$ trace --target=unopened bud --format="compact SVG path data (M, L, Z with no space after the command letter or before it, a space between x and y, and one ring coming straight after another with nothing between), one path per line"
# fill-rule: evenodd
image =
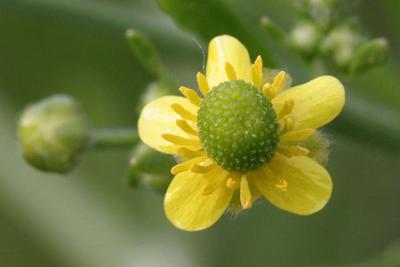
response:
M165 191L172 178L170 170L176 163L175 159L170 155L162 154L141 143L134 150L130 162L128 177L130 185L135 186L141 186L163 192Z
M354 59L357 49L363 41L363 38L357 29L353 25L345 24L332 30L328 35L323 41L321 47L321 52L326 55L331 57L333 62L340 68L343 70L347 70Z
M89 140L89 126L85 115L73 98L63 95L58 95L40 101L27 107L20 118L18 126L18 137L23 156L31 165L42 171L61 173L67 173L75 166L79 158L88 146Z
M373 67L382 63L386 60L389 48L387 40L383 38L376 38L378 39L373 39L362 44L358 49L350 68L350 71L354 73L357 72L363 71L369 68Z
M321 38L321 34L317 25L309 21L301 21L293 28L288 37L288 41L290 46L297 51L298 51L306 57L312 57L317 51L318 46Z

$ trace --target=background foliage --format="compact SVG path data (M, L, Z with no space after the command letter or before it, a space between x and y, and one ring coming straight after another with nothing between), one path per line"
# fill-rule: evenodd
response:
M165 218L162 209L162 196L151 191L135 190L128 186L125 178L129 151L91 152L84 159L79 168L66 177L41 173L28 166L18 153L15 126L19 113L28 103L56 93L67 93L79 99L95 127L134 127L137 119L136 104L142 91L153 79L131 54L124 35L127 28L133 27L148 35L158 48L172 78L186 85L194 85L194 74L202 68L203 56L192 36L206 48L207 39L223 30L239 37L250 47L253 58L259 50L267 59L265 64L285 68L293 75L295 84L308 80L311 76L309 67L297 56L276 46L259 26L259 18L265 14L288 29L293 22L293 8L290 1L241 0L203 1L212 11L194 9L202 16L210 16L207 24L192 25L189 18L175 19L186 27L179 27L153 0L0 0L0 134L0 266L267 266L370 266L398 266L399 261L387 260L396 248L392 243L399 239L400 163L398 135L382 137L383 128L369 129L368 118L376 118L399 129L400 113L400 37L398 33L400 2L395 0L366 1L351 1L352 12L360 17L364 30L372 36L386 36L392 49L387 64L355 77L341 75L350 96L343 117L326 129L335 142L328 167L334 179L333 198L323 211L311 217L298 217L279 210L262 201L237 219L226 216L211 229L198 233L186 233L175 229ZM160 5L175 16L169 5L177 1L160 0ZM347 115L352 112L363 119L364 124L358 125ZM358 109L360 102L369 104L369 109ZM382 254L387 246L390 252Z

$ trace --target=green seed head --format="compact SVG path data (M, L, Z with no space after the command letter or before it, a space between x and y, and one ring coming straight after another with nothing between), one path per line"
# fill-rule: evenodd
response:
M213 88L203 100L198 113L198 124L200 140L208 156L226 170L231 171L245 172L256 169L271 160L274 154L279 139L278 134L278 123L272 105L269 100L252 85L240 80L236 80L223 83Z

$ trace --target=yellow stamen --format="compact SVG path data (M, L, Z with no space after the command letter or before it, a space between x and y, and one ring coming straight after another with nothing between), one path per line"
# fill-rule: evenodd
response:
M265 83L262 88L263 93L268 99L272 100L273 96L273 93L272 88L270 83Z
M198 72L196 76L197 81L199 89L203 96L206 96L207 94L210 90L207 80L205 76L205 75L200 72Z
M283 145L279 145L278 147L278 151L284 155L288 157L297 156L304 156L308 155L310 151L309 150L298 145L291 146Z
M190 139L179 136L173 134L165 133L167 134L162 134L162 138L165 139L165 140L177 145L198 145L200 144L200 140L196 138L197 139Z
M187 87L182 86L182 87L179 88L180 92L193 104L197 106L200 106L202 100L196 92L196 91Z
M208 195L213 193L218 187L223 186L230 174L228 174L221 178L217 177L209 177L208 181L207 179L207 184L205 188L204 187L203 195Z
M197 131L191 126L189 124L186 120L178 119L176 121L177 126L184 131L189 134L196 135L197 137Z
M278 181L279 182L275 184L275 187L279 189L283 192L286 192L287 191L288 183L285 179L280 178Z
M252 197L251 192L246 174L241 177L240 190L240 199L243 209L247 209L251 207L252 205Z
M204 161L193 165L190 170L195 173L206 173L212 170L217 165L209 158Z
M174 175L176 175L180 173L188 170L195 164L202 161L207 158L204 156L200 157L194 158L193 159L186 161L182 163L178 164L171 168L170 172Z
M235 176L236 175L234 175L230 173L228 179L226 181L226 187L231 190L235 190L235 189L239 188L239 184Z
M295 103L294 102L292 99L290 99L286 101L285 102L281 110L278 115L278 118L281 119L285 116L289 114L292 110L293 108Z
M254 86L255 86L258 88L262 87L261 86L262 81L263 77L263 65L261 56L258 56L255 62L252 66L252 77Z
M272 87L274 92L274 97L282 90L284 83L286 79L286 75L285 71L280 71L274 79L272 83Z
M281 142L294 142L301 141L315 134L316 130L315 129L307 128L309 129L304 129L295 131L291 131L281 136L280 139Z
M197 121L197 116L189 111L187 110L179 104L176 103L171 105L172 110L173 110L184 119L192 121Z
M283 135L288 132L292 130L294 126L294 121L292 117L287 115L279 121L280 126L280 130L279 131L280 135Z
M180 158L185 159L190 159L204 155L204 152L200 151L194 151L187 148L182 147L177 150L177 154Z
M236 73L232 65L228 62L226 62L225 65L225 71L227 76L229 80L234 80L238 79L236 77Z

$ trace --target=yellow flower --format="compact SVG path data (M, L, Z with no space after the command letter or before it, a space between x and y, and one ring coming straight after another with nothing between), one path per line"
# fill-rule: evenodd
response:
M189 231L202 230L214 224L222 215L230 204L239 203L243 209L251 208L252 204L259 196L263 196L274 205L284 210L301 215L308 215L316 212L323 208L329 199L332 191L332 183L329 173L319 164L307 156L309 152L305 147L300 146L300 142L315 134L316 129L333 120L341 111L345 102L344 88L336 78L329 76L322 76L303 84L284 90L287 74L283 71L279 72L271 83L265 83L263 76L263 64L260 56L251 64L247 49L236 39L230 36L225 35L216 37L210 42L206 74L197 73L197 83L202 96L192 89L181 86L180 91L185 97L167 96L156 99L143 108L138 124L139 135L143 142L161 152L177 155L181 161L170 170L175 175L167 190L164 201L164 207L167 218L178 228Z

